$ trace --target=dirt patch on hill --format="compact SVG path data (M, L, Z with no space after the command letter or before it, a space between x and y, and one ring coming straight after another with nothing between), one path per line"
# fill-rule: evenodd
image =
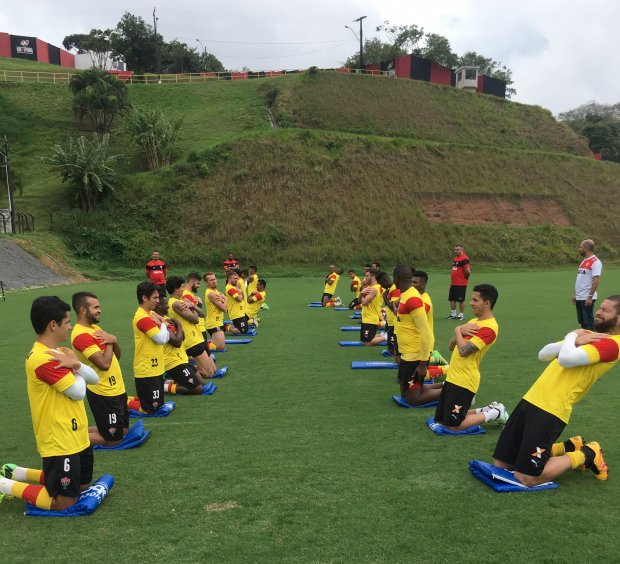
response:
M452 194L434 194L417 198L417 201L430 223L448 223L464 225L503 225L511 227L522 227L548 225L553 225L567 227L573 224L562 207L556 200L548 198L527 198L476 196L456 197Z
M16 242L0 237L0 277L6 290L43 286L67 284L85 279L61 262L48 255L43 255L37 258L23 249Z

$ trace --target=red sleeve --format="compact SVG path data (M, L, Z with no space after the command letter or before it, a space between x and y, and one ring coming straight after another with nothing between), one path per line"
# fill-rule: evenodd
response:
M425 303L424 306L426 312L427 314L430 310L430 308L429 304Z
M263 297L258 291L256 294L255 292L255 297L257 301L263 299Z
M175 324L170 322L166 322L166 323L168 330L174 334L176 334L177 329Z
M336 274L334 273L332 273L329 278L333 280L337 279L336 278Z
M195 297L194 296L190 294L185 294L187 295L181 296L188 301L189 301L195 305L197 305L197 301Z
M228 295L234 298L239 292L239 290L235 288L232 288L227 291Z
M149 317L144 317L137 322L137 326L139 330L145 333L146 333L154 328L157 329L157 324Z
M35 374L37 378L51 386L55 384L72 371L63 367L56 368L58 362L54 360L38 366L35 371Z
M400 302L398 313L403 314L410 313L414 310L425 307L421 299L417 297L411 297L405 302Z
M496 333L491 328L487 327L483 327L474 335L481 340L487 345L493 342L496 338Z
M93 345L99 347L99 342L90 334L86 333L82 333L75 338L72 343L72 346L79 351L82 352Z
M599 353L600 358L600 362L613 362L617 360L620 355L620 351L618 345L615 340L611 339L603 339L599 341L591 344Z

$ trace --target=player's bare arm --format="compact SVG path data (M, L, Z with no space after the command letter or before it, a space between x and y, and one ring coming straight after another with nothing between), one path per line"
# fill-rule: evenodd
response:
M174 324L176 329L176 332L169 331L169 343L176 348L180 348L182 346L184 338L184 334L181 323L176 319L169 319L168 322Z
M172 305L173 310L179 315L188 321L192 323L197 323L198 319L198 315L189 307L187 302L181 301L175 301Z
M464 326L460 326L455 329L455 346L458 348L459 354L462 357L468 356L479 350L473 343L465 338L467 336L471 336L475 335L475 332L471 334L473 335L463 334L463 328L471 324L467 324ZM471 332L471 329L466 330Z

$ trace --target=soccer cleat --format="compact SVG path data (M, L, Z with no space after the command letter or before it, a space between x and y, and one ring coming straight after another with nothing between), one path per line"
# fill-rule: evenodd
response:
M571 437L567 440L572 443L574 447L574 451L579 451L586 444L585 439L581 436L574 436L576 437Z
M463 314L459 314L457 317L457 320L463 320L464 318Z
M497 405L493 405L493 408L498 410L499 411L499 415L497 419L495 419L495 422L499 425L504 425L507 421L509 416L509 412L508 411L503 404L499 403L495 404Z
M12 479L13 472L16 467L16 464L8 463L4 464L0 468L0 476L1 476L8 479Z
M446 318L449 319L453 320L457 319L456 315L452 315L452 314Z
M586 468L592 471L597 479L603 481L607 479L608 473L608 467L603 457L603 450L598 442L593 441L586 444L585 446L591 449L594 453L594 461L590 464L586 464Z
M448 364L448 361L439 353L440 352L436 350L431 353L432 364L439 365L444 365L444 366Z
M262 303L264 304L261 304L260 309L267 310L271 309L270 308L266 303Z

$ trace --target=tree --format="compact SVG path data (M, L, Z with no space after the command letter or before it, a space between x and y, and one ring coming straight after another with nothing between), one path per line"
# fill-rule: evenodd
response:
M424 35L424 30L415 25L393 25L388 21L384 21L384 23L376 28L376 31L386 33L390 40L389 43L398 53L398 55L402 55L415 52L419 47Z
M383 42L377 37L364 40L364 59L366 63L374 64L378 64L392 60L402 53L392 45ZM360 55L358 51L347 59L345 66L349 68L360 68Z
M90 34L77 34L66 36L62 43L66 50L75 50L78 54L89 53L94 67L104 71L112 50L112 29L103 30L97 29L91 29Z
M109 155L109 134L101 136L94 134L91 142L82 136L78 138L70 138L65 145L53 145L49 156L43 158L42 160L57 170L61 176L63 183L67 181L74 190L75 201L79 209L87 213L94 211L98 203L111 192L115 189L118 183L118 178L111 165L123 158L119 155Z
M558 115L558 120L566 124L577 133L586 137L591 150L596 153L601 153L603 160L608 160L620 162L620 103L613 105L606 105L591 101L567 112Z
M157 108L149 108L141 106L136 106L126 113L123 125L123 130L142 151L147 159L149 169L153 169L170 163L180 135L180 121L174 118L170 118L161 110Z
M82 122L84 116L88 115L95 131L99 133L108 132L116 115L128 105L127 86L108 72L93 68L73 75L70 81L69 87L74 96L74 112Z
M204 72L227 72L224 66L221 62L216 56L212 54L207 52L203 52L200 58L201 62L201 70Z
M112 51L113 56L124 60L128 68L138 74L158 72L159 61L164 44L162 36L156 33L152 26L148 24L141 17L125 12L111 37Z
M161 64L162 72L167 73L193 73L200 72L202 68L201 58L196 49L187 47L187 44L175 40L164 44L162 48L162 57Z
M429 59L449 68L454 68L458 65L459 59L456 53L452 51L449 40L442 35L431 33L424 36L424 46L417 50L416 54L426 59Z

